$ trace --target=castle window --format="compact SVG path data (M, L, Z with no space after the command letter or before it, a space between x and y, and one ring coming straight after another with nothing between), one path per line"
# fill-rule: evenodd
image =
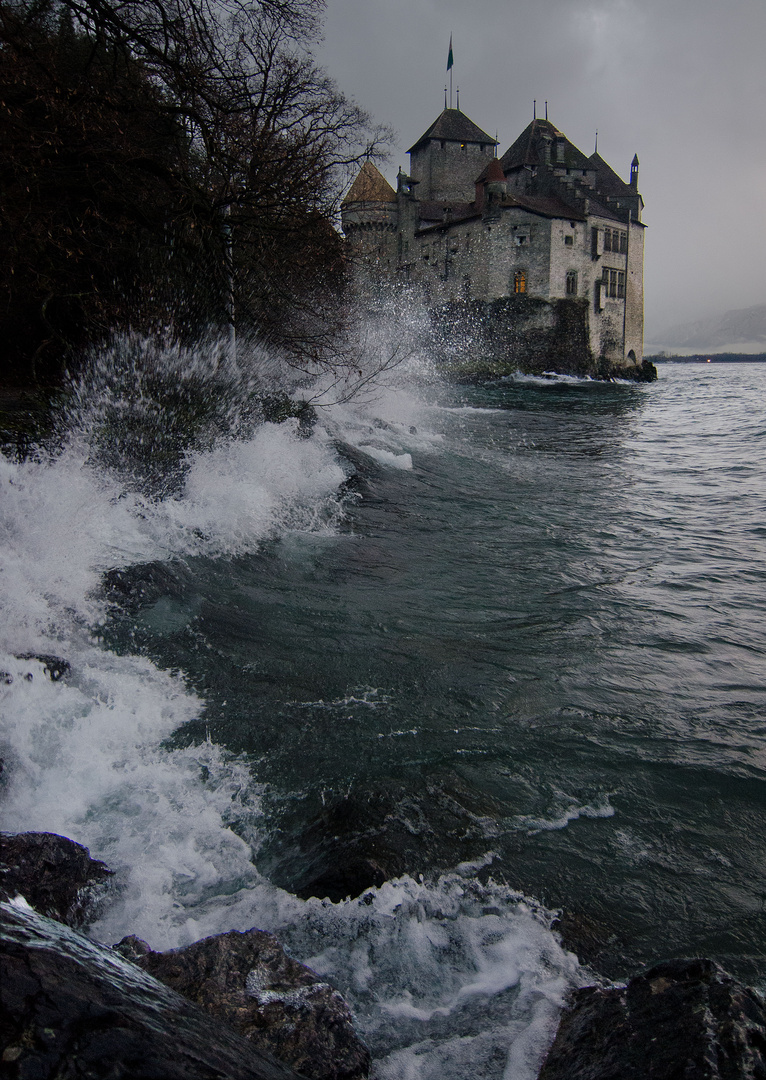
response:
M617 253L625 253L627 250L627 235L623 230L605 228L604 233L604 251L609 251Z
M602 294L610 298L625 299L625 273L614 269L602 268Z
M574 237L571 235L565 235L564 240L565 245L569 246L573 246L574 242Z
M578 276L577 271L573 270L567 271L566 280L566 296L573 296L577 295Z
M522 270L517 270L514 275L514 293L517 294L525 293L527 284L526 271Z

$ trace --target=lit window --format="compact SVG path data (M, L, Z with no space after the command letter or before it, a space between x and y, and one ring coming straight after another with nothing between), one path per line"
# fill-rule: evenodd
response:
M566 296L573 296L577 295L578 274L574 269L567 272L566 279Z
M517 270L514 275L514 293L519 294L526 292L526 272L523 270Z

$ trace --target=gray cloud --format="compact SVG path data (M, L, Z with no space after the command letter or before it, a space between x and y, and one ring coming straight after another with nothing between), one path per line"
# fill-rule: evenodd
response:
M485 130L499 136L501 153L531 120L533 98L541 115L547 98L549 118L585 152L591 153L597 128L600 154L626 179L634 152L638 152L647 231L645 279L647 338L674 323L766 301L766 2L757 0L585 0L417 0L328 0L324 45L319 58L342 88L378 119L399 132L399 145L387 172L390 178L408 164L405 152L443 108L449 33L453 33L455 87L460 86L460 107Z

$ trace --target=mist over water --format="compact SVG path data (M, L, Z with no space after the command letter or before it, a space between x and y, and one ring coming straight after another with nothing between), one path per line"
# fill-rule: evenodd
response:
M320 408L315 424L265 419L253 365L232 370L213 348L191 357L127 341L97 364L63 419L57 443L22 462L0 459L1 702L2 829L58 831L83 843L118 872L118 895L91 933L107 943L134 932L163 949L227 929L266 928L346 993L376 1057L378 1077L533 1077L567 989L589 977L549 928L556 908L579 926L583 954L613 976L674 953L715 955L738 974L761 980L766 919L762 903L766 529L764 368L663 366L659 383L641 386L516 377L482 387L449 388L415 357L362 399ZM53 683L25 652L66 657L72 673ZM345 872L363 885L360 900L321 900L344 892Z

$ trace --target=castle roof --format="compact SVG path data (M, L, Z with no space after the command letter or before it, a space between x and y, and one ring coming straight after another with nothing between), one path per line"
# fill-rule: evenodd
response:
M503 183L505 180L505 175L498 159L493 157L488 163L476 179L475 183L489 183L498 182Z
M463 203L452 203L447 208L443 202L419 203L420 224L415 235L422 235L428 232L448 231L452 227L482 216L480 207L475 204ZM542 217L582 221L587 220L583 212L554 195L538 196L506 195L500 204L504 209L517 208ZM604 216L613 217L610 211L606 211ZM445 216L445 209L450 212Z
M524 166L535 166L545 163L545 142L549 144L563 140L564 146L563 160L558 159L555 153L551 153L550 164L568 168L585 169L589 168L589 161L581 151L573 144L548 120L534 119L499 160L505 173Z
M457 109L444 109L438 118L407 152L411 154L423 144L431 140L441 140L465 143L476 143L484 145L496 145L496 140L489 135L472 122L464 113Z
M517 206L538 215L551 218L559 218L583 221L587 218L581 210L577 209L558 197L553 195L540 196L508 195L503 200L502 206Z
M465 202L448 202L430 200L432 201L418 201L417 206L421 228L423 222L442 224L446 221L452 221L463 220L475 214L476 208L473 203Z
M596 187L599 192L605 195L624 196L635 195L635 190L623 181L619 176L604 160L596 151L588 160L590 166L596 173Z
M396 202L396 192L373 163L367 160L363 164L350 189L343 200L343 205L355 202Z

